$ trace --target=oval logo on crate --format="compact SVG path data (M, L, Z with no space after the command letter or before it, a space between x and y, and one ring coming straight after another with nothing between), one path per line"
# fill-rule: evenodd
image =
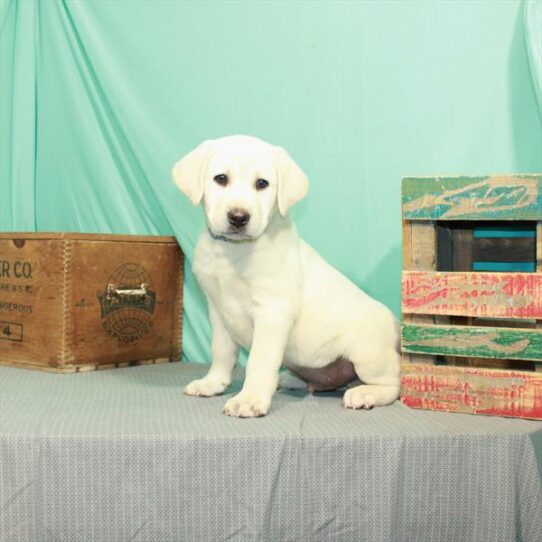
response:
M97 295L101 308L102 327L113 337L124 343L131 343L140 339L149 332L153 324L152 318L156 303L156 295L151 277L145 269L137 264L127 263L118 267L111 275L104 291L100 291Z

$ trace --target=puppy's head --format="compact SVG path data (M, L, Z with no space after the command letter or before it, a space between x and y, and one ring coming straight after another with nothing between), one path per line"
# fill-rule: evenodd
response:
M308 188L308 181L304 173L282 148L276 147L256 138L248 136L230 136L221 139L206 141L185 156L175 164L172 173L174 182L190 199L195 206L203 200L205 213L208 225L213 234L226 237L234 240L259 237L265 230L272 216L278 210L284 218L291 206L305 196Z

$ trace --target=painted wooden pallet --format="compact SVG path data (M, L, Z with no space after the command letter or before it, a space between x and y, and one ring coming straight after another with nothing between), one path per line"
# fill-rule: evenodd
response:
M402 347L403 357L402 402L411 407L454 412L542 419L542 175L500 175L502 176L411 178L403 179L403 214ZM504 224L509 228L528 228L530 239L516 239L513 235L501 240L483 240L473 235L474 226L483 223L497 229ZM536 272L476 272L473 268L481 262L520 262Z

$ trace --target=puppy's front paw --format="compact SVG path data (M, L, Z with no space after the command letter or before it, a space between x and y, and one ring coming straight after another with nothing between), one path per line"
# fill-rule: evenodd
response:
M382 406L392 404L399 396L399 385L366 385L364 384L348 389L343 396L343 403L346 408L357 409L370 409L376 406Z
M243 417L243 418L254 417L258 417L266 415L269 409L271 401L251 393L242 391L227 402L224 408L224 413L230 416Z
M346 391L343 397L343 403L346 408L356 409L371 409L375 406L376 400L374 395L371 391L371 387L361 385Z
M201 379L195 380L188 384L183 390L186 395L208 397L214 396L223 393L229 382L208 376L207 376Z

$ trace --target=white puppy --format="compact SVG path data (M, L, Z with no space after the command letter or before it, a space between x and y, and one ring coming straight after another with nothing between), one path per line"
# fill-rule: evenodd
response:
M186 394L200 396L213 396L222 393L230 383L240 346L249 350L245 381L241 391L226 403L224 413L244 418L267 414L278 383L280 366L284 365L309 383L312 390L334 389L358 378L363 384L347 389L343 400L346 407L356 409L390 404L399 397L400 357L398 353L398 325L390 310L366 294L322 259L318 253L300 238L287 213L289 208L307 194L308 182L306 176L284 150L250 136L232 136L203 143L173 166L173 180L196 206L203 200L208 228L200 237L195 250L193 270L208 299L209 313L213 331L211 368L204 378L191 382L185 389Z

